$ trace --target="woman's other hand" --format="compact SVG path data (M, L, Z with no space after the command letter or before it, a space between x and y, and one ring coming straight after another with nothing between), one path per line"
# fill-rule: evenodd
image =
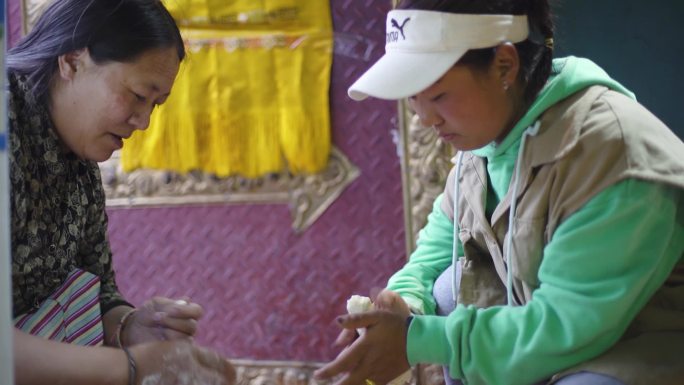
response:
M129 349L131 355L136 365L136 376L135 383L141 385L192 385L196 384L209 385L233 385L236 381L235 370L229 361L212 351L192 344L188 341L166 341L150 343L139 344Z
M177 300L161 297L156 297L144 303L144 304L128 317L121 332L121 341L125 347L147 342L164 340L191 339L197 331L197 322L203 314L202 307L186 298Z

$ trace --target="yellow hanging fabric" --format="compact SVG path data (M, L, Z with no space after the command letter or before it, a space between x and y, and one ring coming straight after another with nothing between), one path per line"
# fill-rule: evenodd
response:
M188 52L168 100L153 113L149 129L135 134L127 140L122 151L121 162L124 172L139 168L165 169L182 173L199 170L222 177L237 174L252 178L286 170L296 174L319 172L326 167L330 151L330 125L328 93L332 60L332 27L329 0L250 0L236 1L214 0L166 0L166 4L181 28Z

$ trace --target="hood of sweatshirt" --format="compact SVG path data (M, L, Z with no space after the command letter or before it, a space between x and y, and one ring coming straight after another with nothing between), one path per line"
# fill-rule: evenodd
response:
M487 158L487 167L490 181L496 197L500 200L507 192L520 145L521 136L526 129L533 124L551 106L579 91L594 85L602 85L633 98L634 94L608 75L604 70L588 59L570 56L565 58L554 59L550 76L546 84L527 111L501 143L491 143L479 149L471 151L474 155Z

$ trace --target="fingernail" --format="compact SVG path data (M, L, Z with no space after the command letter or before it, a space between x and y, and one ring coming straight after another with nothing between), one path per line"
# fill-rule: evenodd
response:
M156 322L161 322L163 318L165 315L165 313L161 312L155 312L153 316L153 320Z
M175 304L180 305L187 305L188 303L187 301L180 299L182 300L177 300L176 299Z

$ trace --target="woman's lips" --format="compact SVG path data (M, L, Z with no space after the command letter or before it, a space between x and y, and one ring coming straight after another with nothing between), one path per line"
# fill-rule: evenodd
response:
M116 149L121 149L123 146L123 138L119 136L114 134L110 134L111 139L112 138Z

